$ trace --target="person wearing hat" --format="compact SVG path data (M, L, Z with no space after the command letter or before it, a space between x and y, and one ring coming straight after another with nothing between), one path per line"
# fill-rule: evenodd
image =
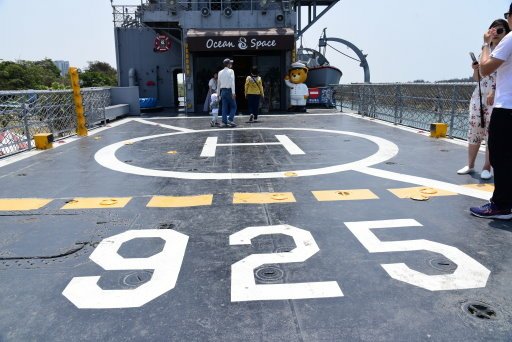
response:
M512 219L512 139L509 135L512 131L512 33L508 33L491 52L490 46L493 40L498 34L497 29L494 27L485 32L480 61L480 74L485 77L497 71L496 87L494 105L489 126L489 145L490 161L494 171L494 180L495 188L490 202L480 207L470 207L470 213L478 217L494 219ZM504 16L508 21L509 26L512 26L512 4Z
M223 62L225 68L218 73L217 88L217 92L218 96L221 100L222 106L222 121L225 127L236 127L236 124L234 122L234 118L237 108L236 102L235 85L235 75L232 69L233 60L226 58Z

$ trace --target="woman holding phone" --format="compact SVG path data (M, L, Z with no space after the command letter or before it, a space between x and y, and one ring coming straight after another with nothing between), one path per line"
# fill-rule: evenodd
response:
M486 77L481 78L479 74L479 65L477 61L473 61L472 67L474 71L473 75L473 79L480 82L473 93L470 103L468 142L468 164L456 172L460 175L469 174L474 172L476 158L481 144L484 139L487 141L489 124L494 102L494 94L496 87L496 72ZM499 43L510 31L507 21L499 18L492 23L489 29L496 28L496 34L491 43L491 50L499 44ZM492 178L488 147L486 149L485 161L480 175L481 179L487 180ZM484 115L484 126L482 126L481 113ZM482 102L482 112L480 107Z

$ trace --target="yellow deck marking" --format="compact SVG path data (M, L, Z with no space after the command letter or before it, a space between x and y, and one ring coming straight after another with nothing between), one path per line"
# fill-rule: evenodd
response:
M208 206L212 204L213 198L212 193L207 195L189 196L155 196L151 199L147 205L147 207L172 208L179 207Z
M97 198L75 198L62 207L61 209L101 209L120 208L124 208L133 197L125 197L119 198L109 197L105 197L101 198L99 197Z
M400 198L417 198L428 197L449 196L453 196L458 194L456 193L438 189L426 187L412 187L410 188L387 189L395 195Z
M19 198L15 198L11 199L0 199L0 211L21 211L36 210L41 208L46 205L52 201L52 199L27 198L20 199Z
M353 190L338 190L316 191L312 191L313 194L318 201L333 201L356 200L365 200L376 199L380 198L371 191L367 189L355 189Z
M296 202L293 193L289 192L284 193L234 193L233 198L233 204L259 204L282 203L287 203Z
M494 184L466 184L461 186L471 188L483 191L493 192L494 190Z

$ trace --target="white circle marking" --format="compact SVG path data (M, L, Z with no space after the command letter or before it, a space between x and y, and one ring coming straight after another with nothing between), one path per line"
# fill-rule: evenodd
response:
M188 132L177 132L160 134L129 139L107 146L99 150L95 155L95 160L101 165L109 169L120 172L144 176L198 180L253 179L278 178L289 178L286 174L291 172L295 173L297 177L321 175L329 174L367 167L387 161L397 155L399 150L398 146L391 142L385 139L369 135L352 132L321 129L299 128L238 128L229 130L223 129L215 129L199 130ZM380 149L372 155L361 160L344 164L330 166L321 168L301 170L289 170L274 172L250 173L213 173L187 172L160 170L149 169L131 165L120 161L115 155L116 151L125 145L127 141L136 142L163 137L179 135L221 131L235 131L238 130L264 130L287 131L308 131L353 136L369 140L376 144Z

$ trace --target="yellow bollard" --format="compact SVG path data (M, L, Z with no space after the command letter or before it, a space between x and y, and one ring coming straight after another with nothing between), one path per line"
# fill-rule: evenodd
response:
M78 70L74 67L69 67L69 73L71 81L76 114L77 116L77 127L76 131L78 136L88 136L88 131L86 126L86 122L84 113L83 102L81 94L79 81Z
M36 147L36 149L42 150L49 149L53 148L53 144L54 138L52 133L39 133L41 134L36 134L34 135L34 139Z
M442 137L442 138L446 137L448 126L447 124L443 123L432 123L430 126L430 136L433 137L438 138Z

